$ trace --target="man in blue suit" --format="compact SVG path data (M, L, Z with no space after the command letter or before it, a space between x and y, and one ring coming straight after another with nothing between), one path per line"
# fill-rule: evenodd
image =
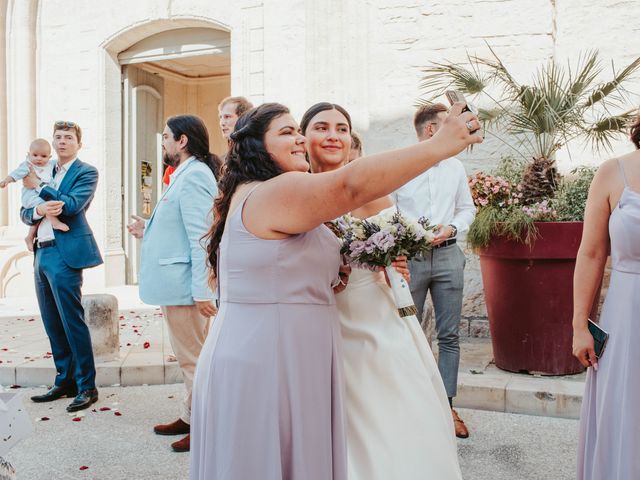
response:
M170 341L184 377L186 391L182 414L176 421L154 427L155 433L162 435L188 434L172 444L173 451L189 451L190 437L191 392L196 363L208 331L210 319L216 312L213 302L215 297L208 284L208 272L206 260L206 246L203 240L212 223L211 211L217 191L216 177L221 163L217 157L209 152L209 139L207 129L200 118L189 115L182 115L169 118L163 133L163 151L164 163L175 168L169 183L148 220L133 215L134 222L128 226L129 232L137 238L142 238L141 262L139 277L140 298L147 304L161 305L168 327Z
M81 288L83 280L83 269L93 267L102 263L102 259L86 217L86 212L94 196L98 181L98 172L96 168L78 159L77 154L81 146L82 133L80 127L72 122L61 121L54 124L53 145L58 157L53 176L53 186L44 185L32 170L23 180L24 187L36 190L45 202L35 208L21 209L21 220L28 225L39 223L34 250L34 272L37 297L45 329L49 338L57 374L53 386L47 393L30 397L35 402L48 402L64 397L76 397L66 410L71 412L87 408L98 400L98 392L95 385L96 373L89 329L84 321L84 312L81 302ZM70 227L68 232L53 229L50 222L44 218L48 214L57 216Z

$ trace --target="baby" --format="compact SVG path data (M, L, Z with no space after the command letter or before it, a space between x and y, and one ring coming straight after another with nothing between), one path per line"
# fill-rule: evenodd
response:
M49 184L53 181L53 172L55 161L50 161L51 155L51 147L48 141L39 138L32 141L26 160L22 163L4 179L0 183L0 188L5 188L8 184L19 181L29 174L31 167L37 175L44 183ZM22 206L25 208L33 208L45 202L34 189L23 188L22 195ZM51 222L53 229L63 231L69 231L69 227L55 216L46 214L46 218ZM28 250L33 251L33 244L37 233L38 223L30 228L29 234L25 239Z

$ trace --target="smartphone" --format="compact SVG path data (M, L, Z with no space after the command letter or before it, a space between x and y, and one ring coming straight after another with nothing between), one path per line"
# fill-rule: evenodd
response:
M465 104L465 106L461 112L470 112L476 115L478 114L477 109L467 101L462 93L456 90L445 90L445 95L450 104L452 105L457 102L461 102ZM470 132L471 134L475 133L479 130L477 129Z
M588 329L594 339L594 348L595 354L597 358L601 358L605 350L609 336L609 334L593 321L588 318Z

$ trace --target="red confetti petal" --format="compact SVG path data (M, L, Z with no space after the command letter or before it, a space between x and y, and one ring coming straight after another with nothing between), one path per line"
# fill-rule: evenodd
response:
M145 341L143 345L144 349L148 349L150 346L150 342L147 341L146 343Z
M73 420L71 421L78 422L79 422L83 419L80 417L75 417L71 419Z
M122 413L118 411L115 411L114 414L116 416L122 416Z
M138 333L138 329L134 329L133 331L134 333Z
M86 470L90 468L87 466L83 466L85 465L81 466L80 465L79 470L83 471L84 470Z
M131 343L127 343L126 346L131 346Z
M21 386L16 384L12 385L9 387L12 389L17 389L21 388Z
M50 420L50 418L45 416L44 416L39 419L42 421L46 421Z
M32 322L36 320L33 318L28 319L29 322Z
M2 348L1 350L6 352L7 350L8 352L8 348Z
M102 407L98 409L101 411L107 411L112 410L108 407Z

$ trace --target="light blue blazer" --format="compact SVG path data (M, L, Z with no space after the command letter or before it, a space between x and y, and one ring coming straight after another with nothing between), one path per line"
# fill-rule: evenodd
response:
M141 262L139 274L139 296L145 303L155 305L193 305L195 300L212 300L216 298L208 285L208 271L206 265L206 245L202 238L208 231L212 223L212 213L213 202L218 192L216 180L208 166L192 157L179 167L172 176L170 184L163 193L145 226L141 251Z

